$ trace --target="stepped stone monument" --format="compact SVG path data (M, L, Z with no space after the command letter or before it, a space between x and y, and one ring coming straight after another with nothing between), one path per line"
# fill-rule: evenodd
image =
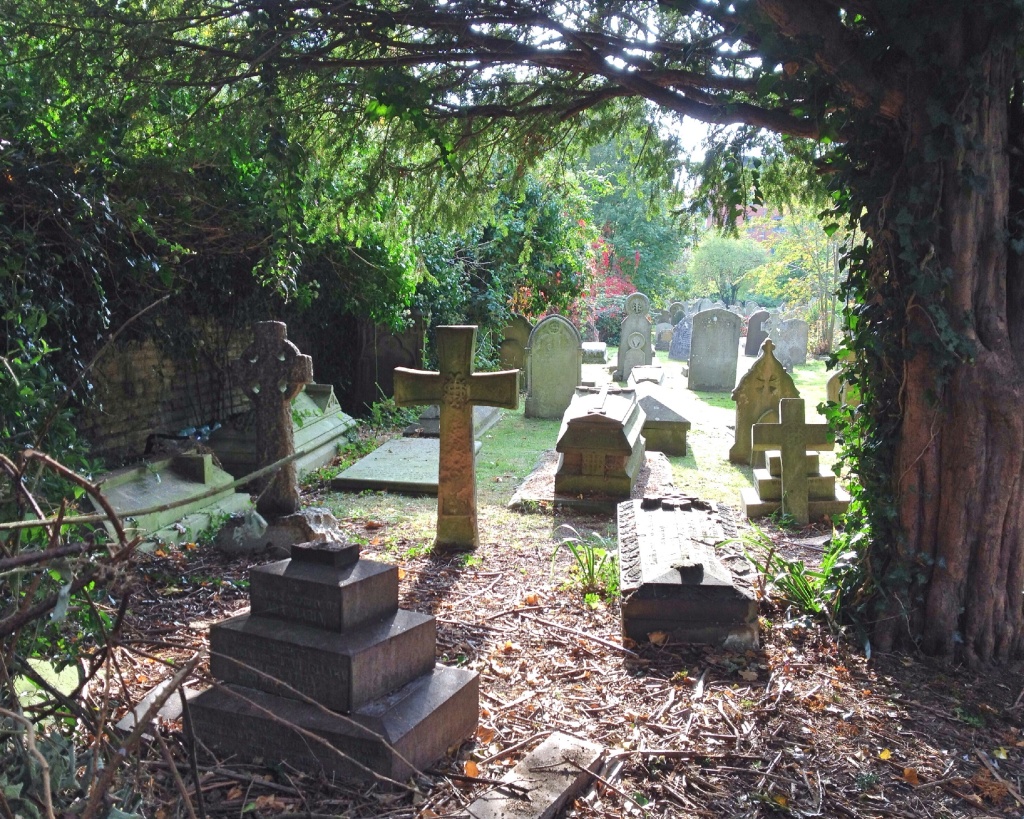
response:
M643 366L652 364L654 353L651 342L652 324L649 314L650 310L650 302L648 297L641 293L632 293L626 300L624 304L626 315L620 326L620 344L618 351L617 367L614 377L616 381L624 382L628 380L629 374L633 366Z
M440 371L434 372L395 368L394 383L396 405L411 406L437 403L440 407L439 431L440 449L438 472L438 515L436 547L443 549L475 549L478 544L473 410L476 405L517 409L519 394L519 370L488 373L473 373L476 326L439 326L436 335Z
M645 416L637 401L635 392L606 386L599 389L579 387L564 416L555 448L559 455L555 478L555 492L628 498L644 463L645 443L642 433Z
M736 403L736 414L734 443L729 452L729 460L733 463L764 467L764 452L754 452L751 442L751 427L757 423L778 422L778 403L785 398L799 398L799 393L791 376L783 369L782 365L774 356L774 343L767 337L762 344L760 356L741 378L731 396Z
M233 372L242 384L254 407L256 460L260 469L294 453L294 434L292 425L291 402L304 386L313 380L312 358L300 353L295 345L287 340L287 327L283 322L266 321L255 323L253 328L254 340L233 366ZM289 463L260 480L256 510L265 517L272 518L294 514L301 508L295 464Z
M748 322L748 326L744 352L746 356L756 357L760 352L762 343L768 336L768 332L765 326L765 322L769 319L771 314L766 310L759 310L750 315Z
M780 455L768 455L768 469L754 470L755 489L745 488L740 495L744 512L749 518L764 516L779 510L791 516L798 525L806 525L810 519L844 512L849 503L849 496L836 487L835 475L821 475L817 454L808 456L808 452L831 451L834 447L834 438L827 424L806 424L803 398L786 398L779 403L780 423L756 423L752 428L752 442L754 450L780 450Z
M561 418L573 398L576 387L582 379L582 339L578 330L565 317L553 315L542 319L531 332L527 354L527 382L528 390L525 406L525 416L529 418Z
M472 671L435 664L436 626L432 616L398 609L398 569L393 566L359 559L359 545L334 542L294 545L291 558L251 569L251 611L212 626L210 636L210 672L223 682L189 701L196 732L202 742L225 754L291 764L349 780L366 780L378 775L399 782L443 756L448 748L474 734L478 717L478 675Z
M735 385L738 356L738 347L742 321L740 317L727 310L716 308L697 313L694 317L689 364L688 389L698 391L731 391Z
M681 642L723 645L732 649L756 647L758 643L758 606L752 595L736 587L729 572L714 553L715 546L736 535L734 527L708 504L693 498L668 497L657 499L631 500L619 504L617 512L620 565L621 611L623 636L638 642L646 641L651 633L662 632Z

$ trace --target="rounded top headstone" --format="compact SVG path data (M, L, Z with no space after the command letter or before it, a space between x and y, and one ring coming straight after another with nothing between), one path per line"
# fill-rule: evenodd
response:
M648 315L650 311L650 300L645 294L637 292L627 297L624 307L625 311L628 315Z

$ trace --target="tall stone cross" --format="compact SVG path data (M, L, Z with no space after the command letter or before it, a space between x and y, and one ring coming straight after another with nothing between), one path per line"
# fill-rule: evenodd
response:
M826 451L834 449L834 438L827 424L807 424L805 420L804 400L799 398L782 398L779 405L780 423L760 423L752 425L752 446L755 451L781 449L782 483L782 513L791 515L797 524L804 525L809 521L809 492L807 458L807 451Z
M312 360L310 356L301 354L296 346L287 339L287 329L285 323L274 321L256 322L253 327L254 340L234 365L234 374L241 382L255 409L256 453L258 467L262 468L294 453L294 436L290 402L313 378ZM266 517L273 518L298 512L300 505L296 468L293 461L260 481L257 510Z
M514 410L518 406L519 388L519 370L488 373L472 373L477 328L473 326L442 326L437 328L437 344L440 372L421 371L398 367L394 371L395 402L400 406L440 404L437 547L444 549L474 550L478 544L473 417L473 406L495 406Z

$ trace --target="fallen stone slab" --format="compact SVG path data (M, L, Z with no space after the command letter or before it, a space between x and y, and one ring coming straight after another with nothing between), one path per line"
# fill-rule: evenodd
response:
M598 769L604 756L604 748L598 744L555 731L503 777L503 781L517 788L504 791L500 785L473 802L467 809L468 814L476 819L552 819L572 799L584 789Z
M405 437L391 440L350 467L330 481L332 489L342 491L382 490L399 493L437 495L440 447L439 438L427 438ZM480 442L475 442L476 452L480 450Z

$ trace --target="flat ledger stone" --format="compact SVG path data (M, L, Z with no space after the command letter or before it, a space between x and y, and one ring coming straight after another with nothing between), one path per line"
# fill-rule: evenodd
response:
M365 457L331 480L332 489L346 491L378 490L414 494L437 494L440 445L438 438L426 438L407 437L393 439ZM475 450L479 453L480 443L475 442Z

